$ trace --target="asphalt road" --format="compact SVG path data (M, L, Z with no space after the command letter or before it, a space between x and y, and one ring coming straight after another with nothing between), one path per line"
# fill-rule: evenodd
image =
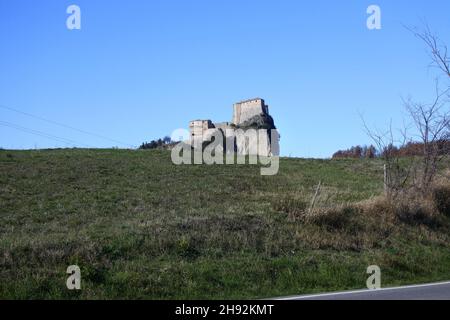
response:
M445 282L407 286L401 287L385 288L374 290L369 290L367 289L363 290L340 292L311 295L296 296L281 298L277 300L450 300L450 280L449 282Z

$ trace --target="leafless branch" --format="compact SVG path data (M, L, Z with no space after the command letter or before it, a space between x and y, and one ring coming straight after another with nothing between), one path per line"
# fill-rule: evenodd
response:
M405 27L411 32L418 38L424 42L430 51L430 57L432 61L432 65L438 68L448 77L450 77L450 58L447 45L442 42L437 35L432 32L429 26L425 22L424 29L420 31L416 28Z

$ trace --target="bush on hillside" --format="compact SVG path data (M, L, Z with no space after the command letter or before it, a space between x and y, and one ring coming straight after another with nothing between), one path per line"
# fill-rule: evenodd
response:
M153 140L149 143L147 142L142 143L139 149L150 149L165 148L170 145L171 145L172 142L170 137L166 136L166 137L158 139L159 140Z
M352 220L358 213L358 208L355 206L347 205L342 206L338 206L330 208L322 208L314 209L312 212L305 216L305 221L308 223L312 223L316 225L324 227L330 231L334 231L346 229L350 231L356 227L358 227L356 223Z
M450 186L446 185L447 186L441 186L435 187L432 194L434 203L438 212L448 217L450 217Z
M297 218L302 218L306 212L308 207L307 203L301 200L291 198L287 197L285 197L276 200L272 205L273 209L278 212L287 214L291 220L297 220Z

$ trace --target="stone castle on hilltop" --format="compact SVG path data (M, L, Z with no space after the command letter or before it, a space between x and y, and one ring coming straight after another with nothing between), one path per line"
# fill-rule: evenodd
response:
M252 149L246 143L245 139L240 139L240 135L244 135L247 130L252 129L265 129L267 132L258 138L258 155L267 156L279 156L279 136L272 118L269 113L269 107L262 98L254 98L233 104L233 114L231 122L214 123L210 120L194 120L189 123L190 135L190 144L195 147L203 145L205 141L210 141L211 137L215 130L220 130L223 136L226 137L228 132L234 132L235 153L239 154L252 154Z

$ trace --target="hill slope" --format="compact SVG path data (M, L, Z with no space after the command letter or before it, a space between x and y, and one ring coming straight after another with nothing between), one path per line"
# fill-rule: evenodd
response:
M378 264L382 270L382 285L389 285L450 279L450 229L448 220L440 219L437 224L403 223L388 215L365 216L353 210L346 210L313 222L306 222L301 218L319 180L323 186L318 202L319 207L340 207L379 195L382 189L382 164L377 160L323 160L281 159L279 175L271 177L260 176L258 166L174 166L170 160L170 153L165 151L91 150L69 149L40 151L0 151L0 298L255 298L365 287L367 265ZM66 268L73 263L81 267L82 291L66 290Z

